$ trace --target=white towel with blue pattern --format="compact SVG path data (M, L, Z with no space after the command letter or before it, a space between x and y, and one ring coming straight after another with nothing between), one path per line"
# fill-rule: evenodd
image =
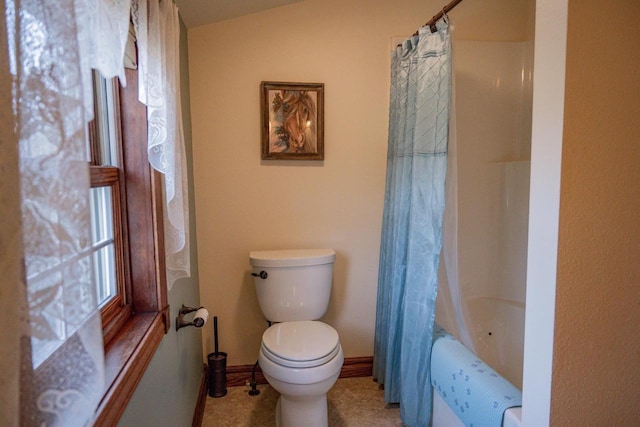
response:
M502 426L504 411L510 407L521 406L522 396L520 391L486 364L448 333L442 333L434 333L434 341L431 358L431 381L434 388L467 427L498 427Z

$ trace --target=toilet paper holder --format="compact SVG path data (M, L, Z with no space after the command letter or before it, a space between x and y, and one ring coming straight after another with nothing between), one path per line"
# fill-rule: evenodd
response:
M176 331L184 327L193 326L197 328L201 328L206 324L208 317L208 311L203 307L188 307L183 304L179 310L179 314L176 318ZM185 321L184 318L185 314L195 312L193 320L189 321Z

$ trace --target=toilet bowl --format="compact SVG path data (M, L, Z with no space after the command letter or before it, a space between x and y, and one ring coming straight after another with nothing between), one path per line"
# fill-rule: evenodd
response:
M344 358L337 332L330 326L318 321L296 321L275 324L264 332L259 355L259 363L266 380L281 394L276 409L276 425L284 427L323 427L328 425L328 415L326 394L336 382L343 364Z
M277 426L288 427L328 427L327 393L336 382L344 361L344 357L338 334L332 327L318 320L323 316L327 309L331 293L333 266L336 255L332 249L300 249L250 252L250 259L258 301L264 315L272 324L263 334L259 356L259 364L268 383L280 393L275 417Z

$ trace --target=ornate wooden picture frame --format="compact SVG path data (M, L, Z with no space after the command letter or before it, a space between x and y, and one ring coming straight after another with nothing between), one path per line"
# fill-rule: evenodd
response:
M298 83L266 82L262 81L261 86L262 160L324 160L324 83Z

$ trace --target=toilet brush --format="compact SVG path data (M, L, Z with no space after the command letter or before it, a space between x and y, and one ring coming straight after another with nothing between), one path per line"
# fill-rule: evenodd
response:
M214 318L214 356L218 356L219 351L218 342L218 319L216 315Z

